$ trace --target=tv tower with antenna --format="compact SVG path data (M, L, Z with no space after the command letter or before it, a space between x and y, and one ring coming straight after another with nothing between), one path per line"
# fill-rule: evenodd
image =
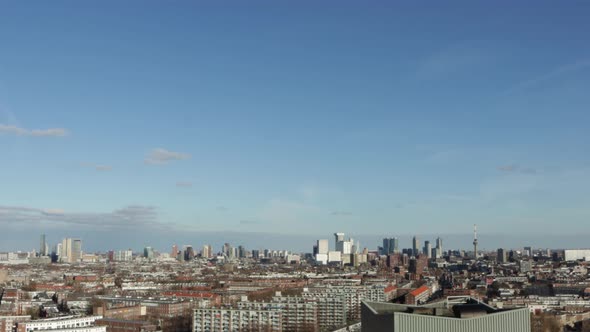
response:
M474 250L474 257L476 260L478 256L477 253L477 248L478 244L477 235L477 226L478 225L474 224L474 238L473 242Z

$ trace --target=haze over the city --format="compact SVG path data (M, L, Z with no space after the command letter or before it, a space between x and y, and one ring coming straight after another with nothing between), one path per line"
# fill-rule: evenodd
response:
M381 237L396 235L408 244L412 234L450 239L447 246L469 248L472 225L478 223L482 249L528 245L559 248L587 246L590 198L590 44L588 40L590 2L573 1L562 7L545 0L526 5L500 1L494 6L468 1L422 4L298 1L296 5L269 1L234 2L231 6L209 2L102 1L98 3L54 1L31 5L21 2L0 2L0 250L35 248L42 232L55 242L69 236L84 238L85 249L102 250L150 245L163 249L182 240L219 245L227 238L236 244L278 246L310 250L314 240L341 231L361 240L362 247L376 248Z

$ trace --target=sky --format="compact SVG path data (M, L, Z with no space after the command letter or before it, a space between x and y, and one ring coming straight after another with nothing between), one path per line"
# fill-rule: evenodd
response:
M590 52L590 1L523 1L518 3L458 1L444 3L371 1L128 1L66 1L0 2L0 250L37 248L40 233L48 233L53 243L64 237L82 237L87 250L119 249L158 243L162 250L175 243L222 245L225 236L259 247L289 245L310 249L314 238L331 238L334 231L377 240L363 244L374 250L380 236L404 236L408 245L412 234L451 237L462 233L466 239L453 245L470 247L469 235L475 222L482 237L511 238L505 246L588 246L590 214ZM311 242L276 240L301 237Z

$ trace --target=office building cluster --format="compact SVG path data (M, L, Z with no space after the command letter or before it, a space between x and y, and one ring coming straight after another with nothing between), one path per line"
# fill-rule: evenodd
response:
M330 250L329 239L318 239L316 245L314 245L312 254L317 264L326 265L326 264L347 265L351 264L356 265L366 262L366 253L359 253L360 243L355 241L351 238L345 240L345 233L334 233L334 250Z
M426 240L422 247L418 237L414 236L412 239L412 248L405 248L400 250L399 245L399 238L395 237L388 238L384 238L382 246L378 247L378 250L381 255L404 254L410 256L417 256L423 254L429 259L434 258L441 258L443 254L443 241L440 237L436 238L435 247L433 247L430 241Z
M25 263L38 264L48 264L53 262L68 263L78 263L85 261L95 260L97 257L91 254L85 255L82 250L82 240L75 238L65 238L51 247L46 240L46 235L42 234L40 237L40 241L38 250L35 249L27 252L16 252L0 253L0 263L17 265Z

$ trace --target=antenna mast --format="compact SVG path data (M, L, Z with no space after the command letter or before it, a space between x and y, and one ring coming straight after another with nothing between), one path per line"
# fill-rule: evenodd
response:
M474 248L474 257L476 260L478 256L477 247L478 243L477 236L477 226L478 225L474 224L474 238L473 242Z

